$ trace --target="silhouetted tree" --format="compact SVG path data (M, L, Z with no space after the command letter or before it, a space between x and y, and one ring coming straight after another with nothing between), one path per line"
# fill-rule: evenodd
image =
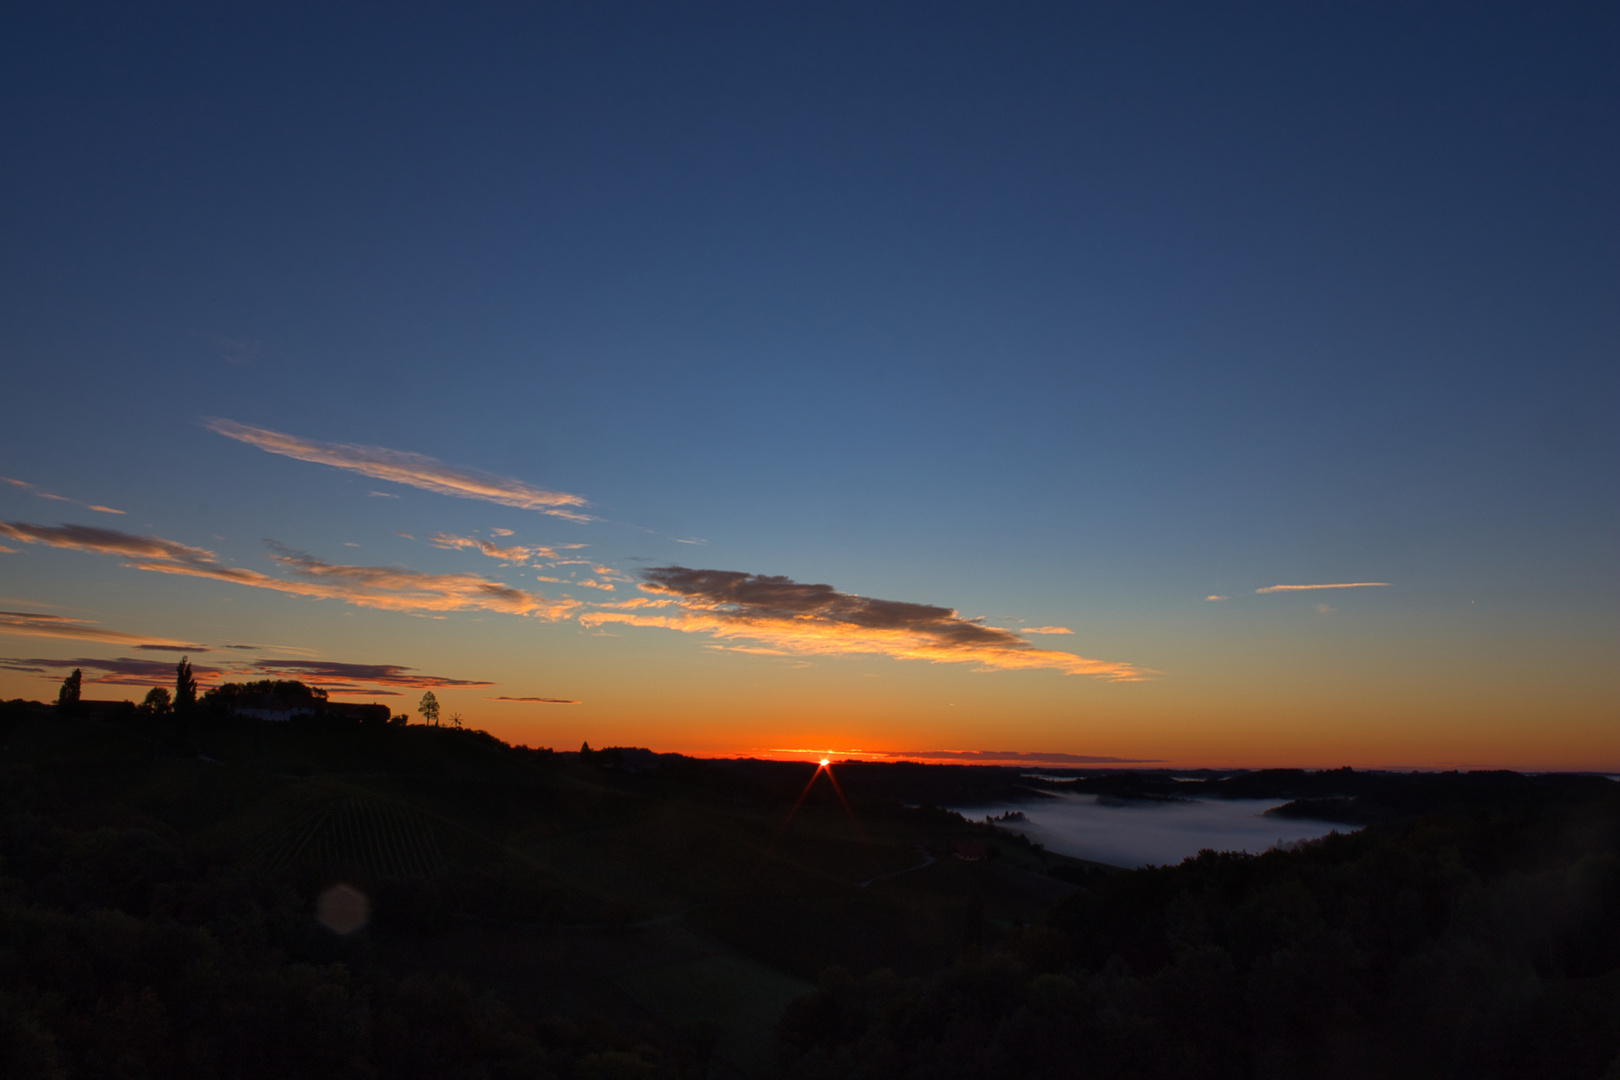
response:
M81 669L76 668L64 681L60 689L57 704L59 710L65 713L75 712L81 700L81 693L82 673Z
M189 658L183 656L177 665L175 691L173 701L174 711L178 714L189 714L195 705L197 698L197 683L193 677Z
M211 688L201 695L198 703L206 709L224 714L244 705L260 707L276 703L281 705L308 706L310 712L319 712L328 699L328 692L322 689L308 686L297 680L267 680L244 683L223 683Z
M171 710L171 696L167 688L157 687L149 690L142 703L142 711L154 716L160 716L167 715Z
M426 722L431 725L437 726L440 713L440 707L435 694L431 691L426 691L422 697L418 707Z

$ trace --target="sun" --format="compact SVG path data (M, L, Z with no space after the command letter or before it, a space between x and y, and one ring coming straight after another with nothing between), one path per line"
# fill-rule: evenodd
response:
M830 765L830 759L826 758L821 758L818 764L822 767L826 767Z

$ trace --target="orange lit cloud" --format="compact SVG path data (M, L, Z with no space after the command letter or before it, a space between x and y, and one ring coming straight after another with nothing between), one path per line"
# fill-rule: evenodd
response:
M9 477L0 477L0 483L4 483L26 490L37 497L53 501L72 503L96 512L118 515L124 515L124 511L101 505L87 503L43 490L30 483Z
M135 568L163 573L210 578L317 599L334 599L362 607L401 612L439 612L482 609L517 615L531 615L551 619L563 617L577 604L571 600L551 600L471 574L431 574L399 567L373 567L333 564L301 552L283 550L267 557L295 575L295 579L279 578L253 571L212 563L174 562L131 562Z
M213 560L213 554L205 549L188 546L156 537L137 536L119 531L88 526L72 525L44 526L21 522L0 521L0 535L28 544L41 543L54 547L133 557L178 560Z
M536 488L519 480L478 471L453 467L429 456L379 447L308 440L224 419L212 418L203 421L206 427L215 432L274 454L348 470L373 478L385 480L449 496L472 499L541 512L578 521L590 520L590 516L569 507L584 507L588 502L581 496Z
M628 581L634 580L610 567L598 565L591 560L565 557L557 549L575 549L586 545L529 546L515 545L502 547L492 541L473 536L459 536L436 532L429 540L434 546L449 550L473 550L509 565L527 565L532 559L550 569L569 566L588 566L597 577L581 579L567 578L537 574L537 580L553 583L579 586L606 591L616 591L615 581ZM496 536L506 537L513 535L511 529L491 529Z
M1072 629L1060 626L1045 626L1026 628L1020 632L1030 634L1057 635L1071 635L1075 632Z
M1010 630L986 626L979 620L961 618L955 610L929 605L882 600L838 592L828 585L797 583L785 577L669 566L643 572L642 590L674 602L669 614L644 614L619 605L595 609L579 617L584 626L615 623L709 634L722 639L741 638L798 654L873 654L943 663L972 663L986 669L1048 669L1121 681L1137 681L1150 673L1132 664L1090 659L1070 653L1037 648Z
M492 542L474 537L465 537L436 533L428 539L430 544L445 550L475 550L487 556L510 564L523 565L534 557L555 558L555 551L545 547L528 547L516 545L503 548ZM511 535L510 531L504 531L506 535Z
M436 532L428 541L435 546L447 550L473 550L490 557L509 563L521 565L531 560L547 560L556 565L574 565L591 566L596 573L615 576L622 580L630 580L611 568L595 565L589 560L566 557L558 552L575 550L588 546L578 543L528 546L514 545L503 548L494 542L471 536L459 536ZM491 529L494 535L504 538L514 535L511 529Z
M1256 589L1256 593L1261 594L1296 591L1374 587L1388 587L1391 583L1383 582L1362 582L1358 583L1312 584L1290 585L1282 584Z
M131 560L124 565L158 573L211 579L316 599L333 599L363 607L402 612L441 612L463 610L486 610L551 619L566 617L579 605L575 600L552 600L471 574L431 574L399 567L372 567L332 564L310 555L277 547L268 558L293 576L286 578L222 564L211 551L155 537L137 536L106 529L69 525L53 527L17 522L0 522L0 534L25 542L123 556Z
M0 612L0 634L15 636L103 642L113 644L132 645L137 648L201 652L207 650L202 647L159 637L126 633L102 628L93 621L51 615L15 612Z

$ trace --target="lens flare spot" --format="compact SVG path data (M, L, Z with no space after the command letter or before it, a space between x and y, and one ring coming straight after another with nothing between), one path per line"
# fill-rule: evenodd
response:
M317 901L316 915L319 922L338 935L348 935L364 926L369 921L370 903L365 894L345 884L336 884L323 892Z

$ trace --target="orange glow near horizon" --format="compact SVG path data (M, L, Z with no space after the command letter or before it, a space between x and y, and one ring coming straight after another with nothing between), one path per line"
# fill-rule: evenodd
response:
M142 621L100 611L8 616L11 645L0 667L0 698L51 701L70 666L84 665L85 697L138 700L150 686L172 686L177 649L190 649L202 683L296 677L351 701L386 703L418 722L417 698L431 687L445 710L513 745L563 747L619 745L704 757L823 761L904 761L1053 768L1357 768L1620 772L1620 728L1612 723L1616 684L1602 625L1529 639L1448 640L1433 617L1415 615L1397 634L1345 621L1286 633L1275 627L1255 639L1205 638L1207 626L1178 627L1153 650L1129 641L1123 654L1142 656L1167 674L1141 683L1072 678L1055 671L988 671L881 656L766 657L695 646L690 636L626 629L619 638L582 635L562 624L495 618L446 624L425 620L399 623L391 612L359 609L352 614L301 604L273 609L249 633L208 626L183 609L154 609L149 635L137 633ZM214 641L294 642L239 653ZM73 633L83 644L36 636L36 630ZM547 647L537 658L529 628L539 626ZM1497 662L1510 643L1519 663Z
M857 684L807 669L777 668L795 683L734 693L717 684L692 689L674 664L627 688L591 671L538 681L451 649L437 659L405 655L421 666L422 685L411 686L416 670L400 670L391 686L327 683L336 698L385 703L419 723L415 700L431 686L446 712L460 711L468 724L515 745L563 747L590 745L637 746L698 757L822 761L899 761L1016 766L1035 769L1279 768L1497 769L1620 773L1620 731L1612 722L1612 697L1602 685L1551 687L1528 685L1523 668L1484 673L1453 701L1407 680L1357 686L1306 673L1293 685L1272 681L1265 696L1236 692L1231 685L1182 686L1170 681L1112 687L1044 675L1023 697L1002 697L1000 676L964 673L942 692L937 668L917 668ZM149 674L114 674L85 668L85 697L139 700L146 687L172 685L173 656L125 652ZM0 670L0 698L52 701L66 669L31 670ZM577 703L569 707L490 699L491 686L444 686L438 675L487 675L501 691L551 690ZM200 668L227 663L234 679L311 676L272 660L237 663L217 649L192 656ZM91 652L69 645L59 651L76 658ZM1075 697L1071 687L1099 689Z

